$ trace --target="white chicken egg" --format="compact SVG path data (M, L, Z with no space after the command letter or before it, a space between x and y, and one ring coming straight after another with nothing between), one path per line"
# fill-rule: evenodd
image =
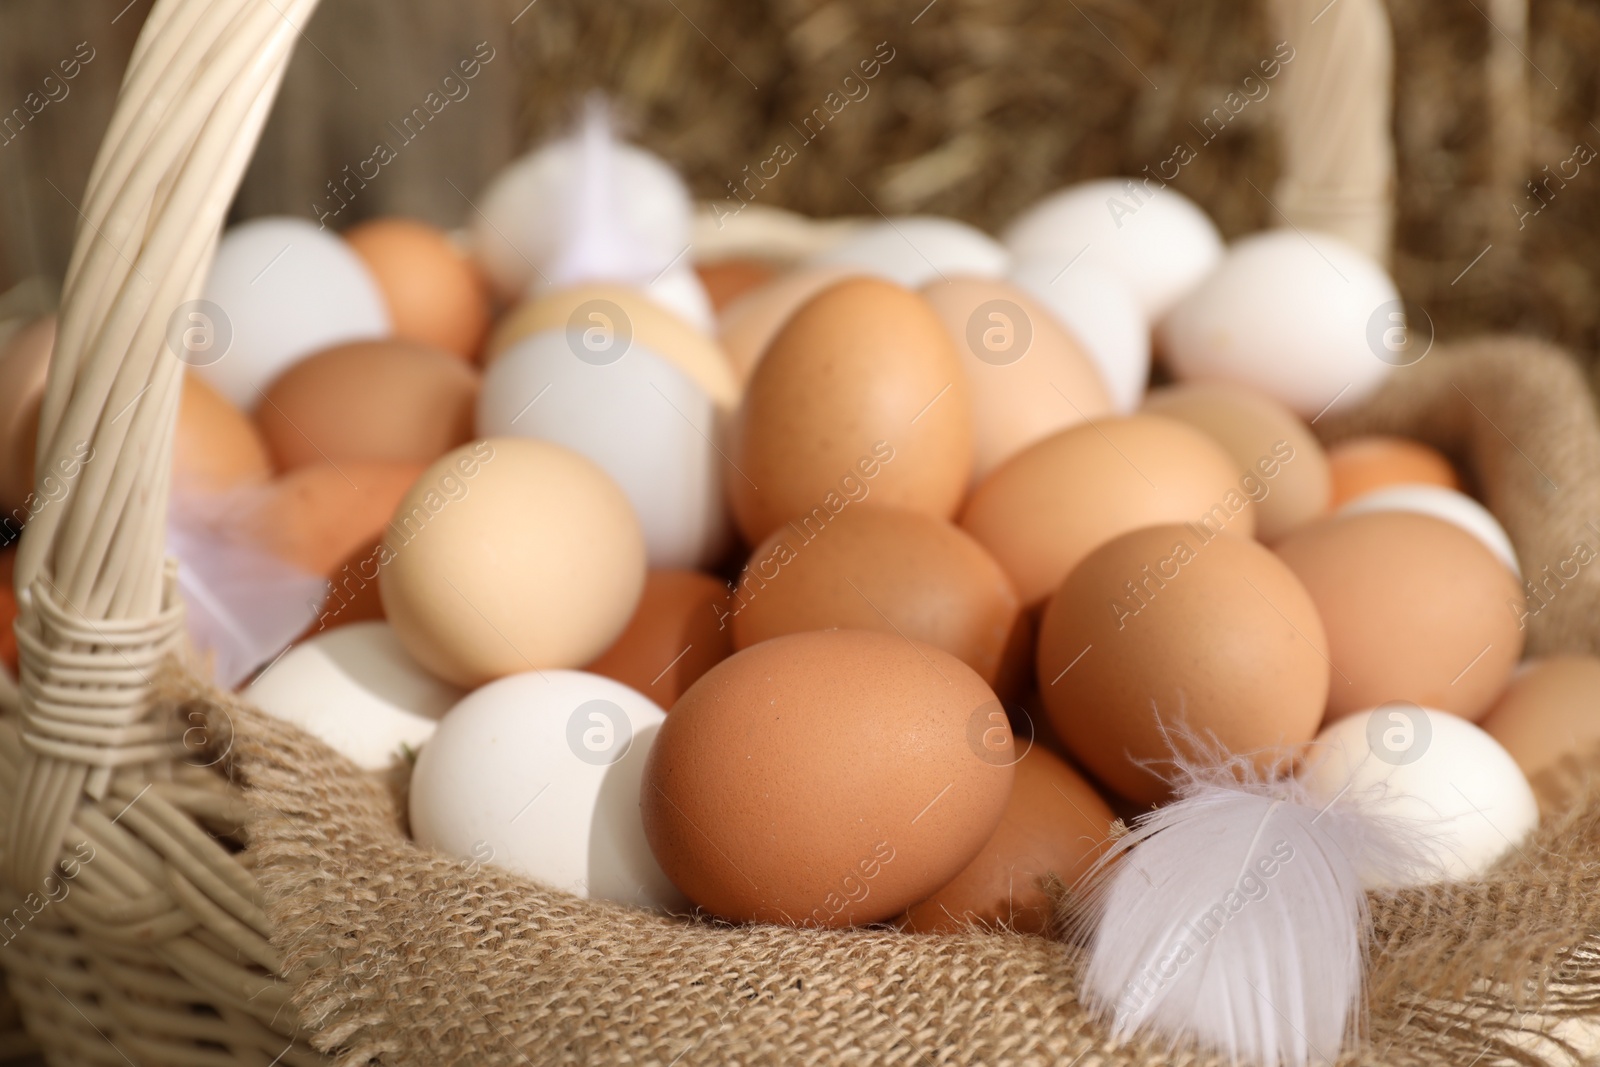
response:
M429 674L407 654L387 622L369 620L321 632L291 648L244 690L243 698L263 711L306 730L366 770L382 770L402 757L402 748L419 749L431 738L440 717L462 697L464 691Z
M1079 183L1054 193L1021 214L1006 228L1002 239L1016 260L1042 261L1053 274L1069 265L1102 267L1120 278L1129 288L1148 321L1156 321L1215 267L1224 250L1219 232L1203 210L1174 189L1152 181L1116 178Z
M582 454L605 470L626 494L643 528L649 565L655 568L697 568L713 563L726 547L730 529L722 490L723 460L713 443L719 430L715 407L709 396L669 361L634 340L613 351L595 352L584 346L581 334L551 329L521 340L493 363L485 375L476 413L479 436L522 436L548 441Z
M1335 401L1350 405L1372 393L1399 363L1383 342L1401 308L1396 286L1378 263L1342 240L1323 234L1281 228L1246 237L1231 247L1220 265L1157 325L1157 344L1167 365L1180 380L1224 381L1257 389L1280 401L1303 417L1314 418Z
M839 266L856 268L912 289L959 275L989 278L1003 277L1011 260L1005 248L984 232L957 220L930 216L917 216L883 220L864 227L808 260L808 266Z
M684 908L684 899L660 870L646 841L639 806L642 771L665 713L649 699L619 682L581 671L555 670L511 675L479 688L450 710L417 760L410 786L410 822L417 842L464 860L490 863L576 895L668 910Z
M1044 259L1015 262L1008 277L1047 307L1077 339L1100 371L1116 413L1132 414L1142 403L1148 383L1151 364L1150 325L1127 285L1116 275L1103 268L1079 262L1065 271Z
M223 234L199 303L182 305L168 328L167 344L218 391L240 408L251 411L259 402L259 391L297 360L338 343L389 336L393 327L381 292L365 264L342 239L302 218L266 217L243 223Z
M1457 716L1405 702L1396 702L1339 719L1317 735L1301 777L1317 806L1330 804L1342 794L1370 806L1374 814L1397 821L1411 829L1422 853L1403 869L1362 871L1368 888L1422 884L1437 880L1469 879L1481 875L1534 831L1539 819L1536 798L1522 771L1503 747L1479 727Z

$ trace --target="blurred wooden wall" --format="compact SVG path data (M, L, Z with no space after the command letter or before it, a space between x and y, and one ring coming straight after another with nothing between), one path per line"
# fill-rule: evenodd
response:
M454 226L473 210L462 195L475 198L492 172L513 155L520 143L512 20L525 0L325 0L299 41L273 113L233 211L239 217L280 212L314 218L317 204L337 208L325 183L345 180L344 166L357 170L381 141L395 148L394 159L360 187L345 210L328 222L340 226L379 213L402 213ZM88 175L135 38L154 0L0 0L0 120L36 92L33 103L56 94L11 140L0 126L0 292L35 274L58 280L67 265ZM395 130L415 108L426 106L431 91L447 102L407 141ZM94 56L62 90L60 64L85 42ZM467 81L458 66L463 61L479 62L478 75Z
M136 0L124 11L127 0L66 4L44 0L0 0L0 175L0 293L31 275L60 279L69 257L86 180L135 38L152 0ZM16 108L28 109L30 93L49 101L26 125L2 123ZM65 81L60 63L73 61L80 44L92 49L93 59L80 65L76 77Z

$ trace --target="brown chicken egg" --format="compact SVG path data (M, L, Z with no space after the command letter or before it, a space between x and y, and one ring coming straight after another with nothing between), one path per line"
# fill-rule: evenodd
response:
M770 282L776 273L775 267L764 261L746 258L730 258L707 263L697 263L694 269L705 289L715 311L720 312L745 294Z
M25 505L34 486L36 449L42 399L56 332L56 317L51 315L27 324L11 335L0 350L0 512L9 515Z
M488 284L472 261L457 248L444 231L416 220L391 217L371 220L352 227L343 236L372 273L388 308L396 338L434 347L470 362L482 344L490 322L490 298Z
M796 311L822 291L841 281L862 274L858 269L844 266L823 266L796 269L742 295L719 314L718 337L729 365L741 387L747 382L756 365L773 339Z
M1018 624L1019 601L1006 575L978 543L950 523L914 511L870 505L849 507L820 530L795 521L780 527L755 549L736 586L729 614L735 647L744 648L784 634L835 628L885 631L934 645L959 658L995 687Z
M972 926L1042 935L1050 928L1054 907L1044 881L1053 876L1069 887L1086 875L1111 843L1112 810L1089 783L1060 758L1036 744L1018 760L1012 792L998 827L977 855L959 875L932 896L908 909L900 926L916 933L955 933Z
M1331 446L1327 451L1331 483L1329 510L1336 510L1345 503L1373 490L1401 484L1425 484L1454 489L1461 489L1460 478L1449 460L1437 450L1420 442L1400 437L1375 435L1352 438Z
M480 376L471 366L435 347L407 341L357 341L329 348L293 365L267 387L254 417L278 465L284 470L319 462L374 461L425 465L471 438Z
M1600 658L1586 655L1567 655L1529 661L1516 673L1479 725L1506 749L1529 779L1571 755L1582 755L1600 744Z
M1111 413L1112 404L1098 369L1073 336L1019 287L993 279L957 277L931 282L920 291L944 323L966 373L974 410L974 479L980 479L1013 454L1055 432Z
M1124 532L1152 524L1188 522L1211 534L1223 529L1248 537L1254 532L1254 512L1233 460L1216 442L1188 425L1159 416L1139 415L1088 422L1054 434L1012 457L976 487L960 519L962 527L984 545L1010 576L1025 605L1034 606L1049 597L1078 562L1100 545Z
M248 494L227 520L269 551L306 572L335 577L353 553L377 543L402 497L422 473L422 465L353 462L334 465L325 463L304 466L280 476L259 491Z
M1288 567L1257 542L1226 532L1203 537L1193 525L1160 525L1128 532L1098 547L1075 567L1043 613L1038 648L1038 674L1042 697L1056 734L1080 763L1113 790L1138 803L1166 800L1169 786L1157 771L1170 770L1174 752L1193 757L1190 735L1216 741L1230 753L1248 756L1265 772L1317 733L1329 687L1328 642L1310 595Z
M173 481L175 490L216 493L242 486L263 484L272 475L273 469L266 445L254 422L196 374L184 373L173 450Z
M867 499L947 519L958 509L972 464L972 420L968 388L958 359L937 315L918 295L886 281L856 277L829 287L798 310L775 338L752 377L732 425L728 455L738 474L725 480L732 511L747 542L757 545L784 522L810 516L823 525L847 506Z
M729 625L728 586L708 575L693 571L661 569L648 572L642 596L625 630L606 651L584 669L614 679L642 692L663 709L669 709L681 694L699 677L733 652L733 631Z
M1309 427L1287 407L1260 393L1225 382L1179 384L1150 392L1141 410L1182 421L1206 433L1228 452L1240 473L1239 485L1255 504L1257 536L1269 544L1297 526L1321 515L1327 510L1331 486L1328 457Z
M326 574L329 586L322 610L312 628L313 632L364 621L381 620L385 618L382 606L379 579L383 557L382 538L378 537L352 551Z
M701 677L678 701L658 732L644 769L640 804L647 840L663 872L696 904L724 919L835 928L887 920L951 881L976 855L997 827L1010 793L1015 755L1010 729L985 718L997 699L976 673L942 650L891 634L835 630L788 635L740 651Z
M1276 552L1304 583L1325 626L1333 669L1326 716L1331 720L1399 700L1477 720L1505 686L1521 654L1524 635L1510 606L1524 601L1516 576L1476 537L1455 525L1429 515L1409 512L1372 512L1324 519L1294 531L1276 545Z

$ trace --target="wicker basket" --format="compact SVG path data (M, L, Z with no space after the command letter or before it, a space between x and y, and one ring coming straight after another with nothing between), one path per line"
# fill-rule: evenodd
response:
M242 789L221 772L231 759L209 716L158 696L156 683L182 645L182 610L162 548L181 365L164 342L171 313L200 290L227 209L269 110L289 55L317 0L159 0L145 23L81 208L83 221L67 278L60 333L41 419L39 472L86 455L69 494L30 522L18 562L22 667L20 708L0 723L0 796L6 799L3 876L8 908L28 917L2 960L28 1028L53 1063L296 1066L326 1062L297 1011L296 980L284 979L285 954L304 961L308 950L268 920L281 902L258 886L255 821L274 794ZM1282 0L1279 16L1299 55L1280 95L1285 171L1272 199L1284 222L1341 233L1381 257L1387 243L1393 164L1387 141L1389 42L1381 6L1368 0ZM847 983L852 962L890 959L892 937L768 930L720 932L740 945L796 944L827 955ZM832 232L754 211L737 226L704 228L702 253L808 247ZM956 974L997 951L959 938L947 942L943 964ZM522 1062L521 1046L491 1023L479 1062ZM327 1036L327 1011L318 1014L317 1045L360 1063L375 1045ZM1007 1059L1046 1063L1074 1046L1051 1040L1016 1042ZM858 1053L846 1033L804 1056L807 1062L852 1062ZM580 1046L622 1060L636 1044L623 1032L612 1045L572 1042L564 1058L581 1061ZM565 899L550 914L595 914L626 926L614 908ZM293 779L297 768L256 761L260 781ZM384 1052L382 1062L431 1062L427 1050ZM671 926L651 926L652 944L671 956ZM294 743L311 764L333 758L302 737ZM243 715L237 725L267 738L290 739ZM1041 948L1018 945L1014 969L1026 971ZM748 1057L714 1050L714 1040L697 1057L725 1062ZM872 1062L916 1062L915 1056L874 1051ZM795 1022L821 1031L840 1022L812 1015ZM1162 1063L1124 1052L1114 1063ZM1451 1063L1445 1051L1408 1062ZM984 1057L957 1050L955 1063Z

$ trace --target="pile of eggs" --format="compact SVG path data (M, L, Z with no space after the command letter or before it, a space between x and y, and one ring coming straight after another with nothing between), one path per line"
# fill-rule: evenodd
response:
M954 220L921 217L870 222L800 264L735 258L692 265L693 206L676 174L636 147L604 144L610 184L593 191L593 143L575 139L541 149L508 169L478 201L471 232L452 235L408 219L376 219L339 236L294 218L248 221L224 235L198 314L208 343L187 350L173 483L189 514L318 581L319 610L244 689L248 701L319 736L367 774L410 760L410 828L421 845L589 897L728 919L832 927L889 922L913 932L1047 928L1049 878L1072 884L1102 856L1116 821L1169 800L1174 765L1224 754L1248 758L1262 775L1300 775L1314 798L1379 784L1396 815L1418 821L1439 849L1413 881L1481 874L1538 822L1528 778L1600 735L1600 660L1521 661L1531 592L1507 537L1442 454L1414 440L1370 437L1324 449L1308 425L1335 404L1358 404L1401 362L1371 340L1399 299L1382 268L1333 237L1273 230L1225 247L1209 218L1175 191L1129 181L1090 182L1058 193L1019 217L1000 241ZM50 322L13 334L0 369L0 504L24 510Z

